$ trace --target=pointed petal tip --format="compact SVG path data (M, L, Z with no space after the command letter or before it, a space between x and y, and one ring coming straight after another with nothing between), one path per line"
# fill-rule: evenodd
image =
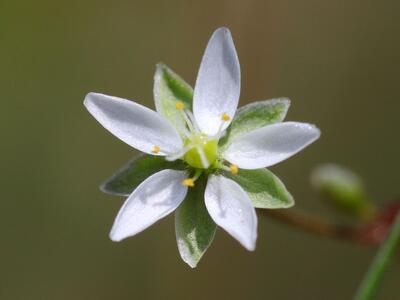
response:
M242 245L249 251L254 252L256 248L256 243L255 241L251 244L247 245Z
M256 243L257 237L254 238L252 237L248 239L242 238L244 237L240 238L241 239L235 237L237 240L247 251L254 252L256 248Z
M97 103L100 103L101 101L100 97L110 97L106 95L101 93L93 92L89 92L85 97L83 102L85 107L90 111L93 107L97 105Z
M313 141L317 140L321 135L321 130L314 124L309 124L309 126L310 130L314 131L314 139Z
M135 232L131 233L124 232L124 229L116 222L118 220L115 220L112 228L109 234L109 238L114 242L120 242L130 237L132 237L145 230L147 228L144 228Z
M310 137L309 142L306 144L308 145L312 143L318 139L321 135L321 131L315 124L309 123L291 122L285 122L295 124L296 127L302 127L309 131Z
M246 240L243 240L239 241L242 246L247 250L252 252L255 251L256 247L257 237L257 233L256 230L253 234L255 235Z
M125 239L131 236L125 234L125 235L121 233L121 232L114 222L114 223L110 231L109 236L110 240L113 242L120 242Z
M84 102L85 107L89 107L87 106L90 105L90 102L93 101L93 96L97 93L91 92L90 92L85 96L84 100L83 104Z
M233 42L233 38L231 32L229 28L223 26L216 29L213 33L210 39L211 40L215 38L223 38L221 39L229 42L227 43L231 43L234 48Z
M109 234L109 239L110 237L111 241L115 242L119 242L123 240L125 238L118 236L118 235L115 231L114 227Z
M231 34L230 29L224 26L222 26L218 28L214 31L214 33L218 33L229 34L229 35Z

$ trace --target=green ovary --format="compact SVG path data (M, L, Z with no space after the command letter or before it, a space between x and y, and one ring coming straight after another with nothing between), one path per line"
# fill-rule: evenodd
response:
M205 156L210 166L216 161L218 148L217 141L213 140L207 140L203 137L199 137L192 141L187 141L187 145L193 144L197 146L193 148L186 153L183 158L190 166L201 169L205 169L208 167L203 164L200 153L201 150L198 147L202 148Z

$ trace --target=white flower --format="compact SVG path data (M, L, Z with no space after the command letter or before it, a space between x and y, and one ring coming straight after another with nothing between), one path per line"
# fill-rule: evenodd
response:
M196 82L193 99L193 113L185 107L182 102L176 102L176 107L183 122L174 122L175 127L160 114L137 103L123 99L90 92L86 97L84 103L91 114L108 130L117 137L137 150L151 155L164 156L168 160L182 159L190 167L185 171L166 169L154 174L141 183L128 198L119 212L110 234L112 241L118 241L137 234L176 209L185 198L189 187L193 187L197 178L205 171L209 174L204 200L209 214L216 224L223 228L249 250L254 250L257 236L257 218L255 210L247 194L238 183L221 175L218 169L228 169L235 174L240 169L256 169L268 167L280 162L295 154L314 141L319 137L320 131L314 126L306 123L290 122L277 123L253 130L238 137L225 148L218 150L218 142L233 119L238 105L240 90L240 66L230 32L225 28L218 28L211 37L202 60ZM157 111L160 112L160 104L156 103Z

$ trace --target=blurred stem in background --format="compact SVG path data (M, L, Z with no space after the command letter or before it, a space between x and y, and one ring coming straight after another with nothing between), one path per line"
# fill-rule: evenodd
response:
M347 225L337 224L328 220L291 209L287 210L258 210L262 214L267 215L292 226L317 235L344 239L369 245L382 245L377 254L356 295L355 300L371 300L376 294L383 277L400 239L400 200L378 208L368 197L361 180L355 173L344 167L333 164L326 164L317 167L312 173L311 178L312 188L327 202L340 213L352 217L355 222L355 225Z
M270 216L285 223L314 234L343 239L370 245L380 245L385 239L388 232L395 220L397 213L400 212L400 201L395 201L380 208L372 202L368 196L361 179L358 175L345 167L333 164L324 164L315 168L311 175L311 182L312 186L321 199L341 214L351 218L353 221L353 225L346 225L335 223L324 218L310 215L310 214L293 209L277 210L259 210L260 213Z
M313 216L307 213L298 211L294 209L278 210L258 210L260 214L262 214L302 230L316 235L342 239L360 243L367 245L379 245L384 241L387 234L392 225L397 214L400 213L400 201L396 201L377 210L377 211L374 217L367 221L360 221L353 225L344 225L333 222L321 217Z
M391 259L394 254L396 247L399 243L400 239L400 214L397 214L396 220L386 240L382 245L377 254L361 284L354 300L366 300L373 299L376 294L385 272L389 265Z

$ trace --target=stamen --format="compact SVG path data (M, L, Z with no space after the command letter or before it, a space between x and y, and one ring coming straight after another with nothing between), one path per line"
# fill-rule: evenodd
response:
M155 145L152 150L152 153L158 154L160 152L161 148L157 145Z
M185 179L180 183L184 186L190 187L194 187L194 180L192 178L189 178Z
M225 113L224 112L221 116L221 120L224 121L229 121L231 119L229 115Z
M175 106L177 110L183 110L185 107L184 103L179 101L177 102L176 102Z
M174 153L172 153L167 156L166 155L166 160L171 161L173 161L180 158L186 154L186 152L187 152L193 148L195 147L193 145L189 145L182 148L178 151Z
M181 115L185 122L190 132L198 132L200 131L198 127L194 117L190 110L186 109L185 110L185 106L183 102L178 101L175 104L176 109L180 111ZM188 136L186 133L185 135L188 137Z
M230 164L230 172L235 175L239 172L239 169L237 165L232 164L231 166Z
M195 173L192 178L187 178L182 181L181 184L188 187L193 187L195 186L195 182L201 175L203 171L198 169L195 172Z
M188 127L191 132L195 132L194 126L193 125L186 112L186 110L180 110L181 114L185 121Z
M216 139L218 140L223 134L223 130L224 122L226 122L230 120L231 119L229 115L225 113L224 112L221 116L221 119L222 121L219 127L217 133L210 139Z
M190 140L192 139L192 135L190 133L187 129L186 126L182 125L184 126L180 126L179 129L183 135L185 135L186 138Z
M199 132L200 132L200 130L195 118L193 114L190 110L186 110L186 112L191 122L195 128L196 131Z
M200 177L203 172L202 170L198 169L196 169L195 173L192 178L195 182L199 177Z
M204 151L203 147L202 147L198 145L196 147L198 152L200 156L201 161L204 168L207 169L209 166L210 165L208 160L204 152Z
M187 130L186 122L184 120L178 119L176 123L176 127L178 131L181 135L185 136L185 138L191 140L191 135L188 129Z

